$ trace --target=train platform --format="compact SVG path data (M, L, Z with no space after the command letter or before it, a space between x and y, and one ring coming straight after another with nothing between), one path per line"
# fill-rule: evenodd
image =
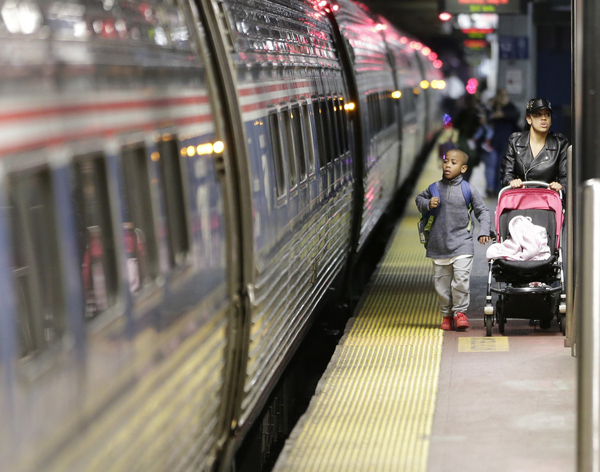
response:
M292 432L275 466L274 471L396 471L526 472L574 471L576 455L576 360L564 345L564 339L555 320L548 331L529 325L528 320L508 320L503 337L494 326L492 337L486 337L483 316L487 270L485 247L477 244L471 283L470 329L464 332L445 332L438 329L441 321L432 279L433 270L417 235L418 214L413 196L367 289L347 327L305 413ZM440 177L440 162L431 156L415 189L416 194ZM479 190L482 179L482 169L476 169L471 180ZM493 219L496 200L486 199Z

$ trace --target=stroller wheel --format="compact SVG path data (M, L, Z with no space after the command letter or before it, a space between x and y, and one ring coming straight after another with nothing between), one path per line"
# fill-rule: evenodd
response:
M492 315L485 315L485 320L486 336L488 336L488 337L492 335Z
M564 313L559 313L559 322L561 331L564 336L566 333L566 314Z
M545 330L550 328L551 326L551 320L546 320L542 319L541 321L540 319L540 328Z

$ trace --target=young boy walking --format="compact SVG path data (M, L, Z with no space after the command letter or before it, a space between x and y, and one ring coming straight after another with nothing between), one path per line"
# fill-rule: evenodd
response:
M478 240L483 246L490 241L490 212L474 187L467 183L462 184L462 176L467 170L468 156L457 148L447 152L443 164L443 179L435 183L439 192L439 197L433 195L429 188L416 197L416 204L422 215L437 208L427 245L426 257L432 259L434 270L434 285L439 297L440 308L443 318L441 329L450 331L454 325L457 330L465 330L470 326L465 313L470 303L470 275L473 263L474 250L473 235L470 212L470 204L480 224ZM463 189L462 185L467 185L470 191ZM466 200L470 193L470 203Z

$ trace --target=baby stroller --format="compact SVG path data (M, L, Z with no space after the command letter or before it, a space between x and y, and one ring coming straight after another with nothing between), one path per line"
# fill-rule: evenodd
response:
M532 224L546 228L550 257L545 260L518 261L499 258L489 262L488 281L484 317L487 336L491 336L495 317L500 333L504 334L505 325L508 317L513 318L540 320L540 328L548 329L553 318L557 316L561 331L565 333L566 298L562 265L561 232L563 221L562 201L560 194L548 188L547 183L531 181L522 183L525 188L513 189L509 187L503 188L499 194L495 218L495 224L498 243L510 238L509 223L515 216L522 215L531 219ZM494 307L492 300L492 293L496 293L498 297ZM492 276L498 284L497 288L492 286ZM527 188L535 185L538 188Z

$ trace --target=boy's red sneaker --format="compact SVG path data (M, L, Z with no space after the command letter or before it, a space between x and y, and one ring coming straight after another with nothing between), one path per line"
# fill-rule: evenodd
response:
M468 328L469 328L469 323L467 318L465 314L461 312L457 312L455 318L456 329L459 330L464 330Z
M449 317L443 317L443 321L440 327L443 330L452 330L453 320L454 322L453 317L447 316Z

